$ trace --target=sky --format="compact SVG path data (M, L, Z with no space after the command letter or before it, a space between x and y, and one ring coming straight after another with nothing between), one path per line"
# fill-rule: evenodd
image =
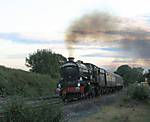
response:
M38 49L50 49L54 52L59 53L68 58L69 54L65 39L67 30L70 26L75 20L79 20L85 15L91 13L95 11L108 13L120 19L120 22L124 29L119 30L115 30L115 32L106 32L110 34L108 35L119 37L110 42L106 41L94 41L96 42L88 41L81 41L77 43L73 44L74 51L73 55L77 60L79 59L85 62L90 62L100 67L108 69L114 69L119 66L124 64L128 64L131 66L141 66L145 68L150 68L150 56L149 52L150 40L149 36L150 32L150 0L84 0L0 0L0 64L8 67L17 68L25 70L29 69L25 66L25 58L30 54L34 53Z

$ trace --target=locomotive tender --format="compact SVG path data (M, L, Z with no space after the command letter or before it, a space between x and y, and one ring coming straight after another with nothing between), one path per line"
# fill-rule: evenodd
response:
M61 78L57 85L57 87L56 91L64 100L68 99L79 98L92 97L106 93L115 91L116 90L120 90L123 86L123 81L122 77L116 74L109 72L90 63L83 63L82 61L78 61L74 62L74 58L73 57L69 57L67 62L62 65L60 70Z

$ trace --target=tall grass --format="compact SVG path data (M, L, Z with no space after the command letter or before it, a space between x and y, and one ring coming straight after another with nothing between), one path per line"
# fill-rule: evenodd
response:
M4 117L0 119L1 122L58 122L62 121L62 111L61 107L57 104L58 105L53 105L48 102L44 101L42 101L37 105L39 106L34 107L34 104L28 104L25 102L24 102L22 97L12 97L9 101L2 106L3 111L5 112Z
M49 95L54 93L54 89L56 85L56 82L53 81L50 76L46 75L44 75L28 72L22 70L6 68L7 67L0 66L0 96L8 96L17 95L27 97L40 96L45 95Z

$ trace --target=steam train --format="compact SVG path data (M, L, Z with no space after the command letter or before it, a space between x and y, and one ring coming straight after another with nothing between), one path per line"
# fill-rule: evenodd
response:
M95 97L95 96L114 91L119 90L123 87L123 81L122 77L116 74L109 72L104 69L98 67L90 63L82 63L84 62L79 60L75 62L73 57L69 57L67 62L66 62L61 66L60 70L61 78L58 82L57 84L56 93L64 99L62 100L68 100L76 98L80 98Z

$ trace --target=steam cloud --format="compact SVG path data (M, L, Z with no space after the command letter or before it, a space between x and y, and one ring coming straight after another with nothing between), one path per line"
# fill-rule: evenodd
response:
M118 18L111 15L107 13L101 12L93 12L89 14L87 14L85 15L80 18L72 23L69 27L66 32L66 41L67 47L69 51L69 55L72 56L73 54L73 45L79 42L84 41L102 41L106 40L108 41L112 41L114 37L115 36L108 33L109 31L114 32L112 31L117 31L119 23L119 19Z

